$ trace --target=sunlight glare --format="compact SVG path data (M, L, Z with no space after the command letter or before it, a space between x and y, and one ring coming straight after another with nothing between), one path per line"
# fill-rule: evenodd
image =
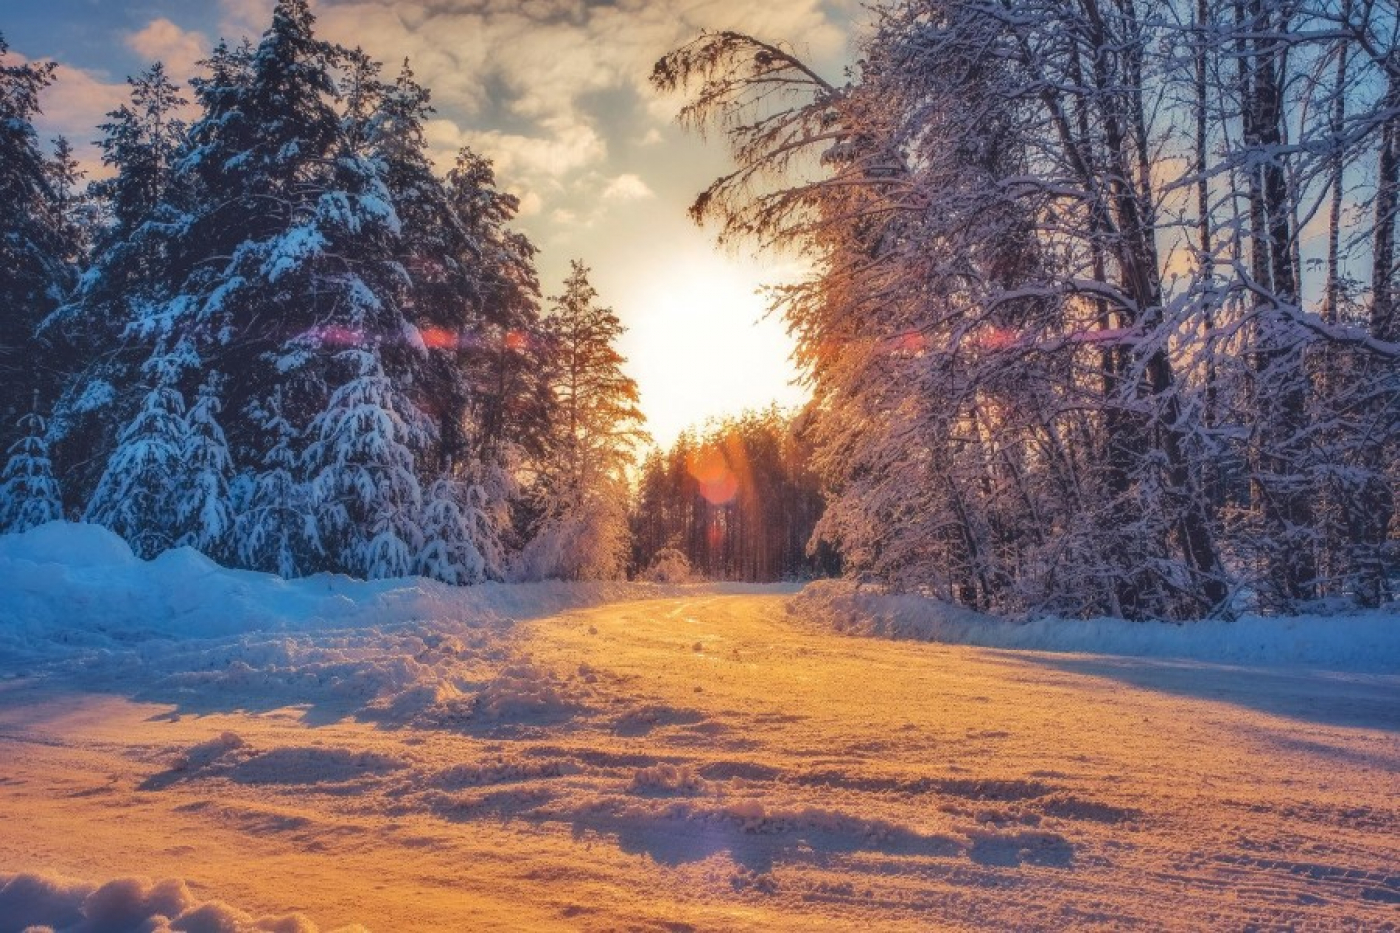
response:
M650 432L658 445L666 448L685 427L701 424L707 419L771 405L795 406L806 400L806 390L794 384L797 373L790 360L793 344L779 319L765 316L766 299L756 291L763 285L791 281L800 271L794 268L764 267L712 252L678 256L651 269L633 274L619 289L618 304L629 330L620 345L630 373L638 382Z

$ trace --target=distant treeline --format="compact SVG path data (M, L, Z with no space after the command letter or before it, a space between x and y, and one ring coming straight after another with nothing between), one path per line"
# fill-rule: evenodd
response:
M634 564L644 574L668 548L682 553L694 574L712 579L768 582L833 574L839 570L839 561L828 546L809 553L807 546L824 507L819 481L809 464L809 448L793 433L791 416L776 408L709 424L701 433L691 429L680 436L668 452L654 451L643 464L633 521Z

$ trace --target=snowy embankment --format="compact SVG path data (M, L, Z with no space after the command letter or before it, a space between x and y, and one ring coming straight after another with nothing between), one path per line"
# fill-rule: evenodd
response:
M1088 620L1045 618L1024 622L1005 621L927 597L887 592L878 587L842 581L821 581L808 585L791 603L793 614L844 633L1004 649L1186 659L1224 664L1302 666L1368 673L1400 673L1400 613L1388 611L1321 616L1271 617L1249 615L1233 621L1207 620L1188 623L1138 622L1107 618Z
M123 540L98 526L54 522L19 535L0 536L0 679L32 674L78 675L85 689L111 689L198 710L217 695L220 703L246 698L247 707L267 709L296 704L324 707L327 713L406 722L425 716L471 715L480 695L492 695L498 703L545 702L556 693L544 675L537 684L518 669L529 665L509 648L514 620L610 602L675 595L686 588L620 583L553 583L456 588L420 578L366 581L325 574L295 580L223 567L187 547L145 561L134 556ZM486 676L498 681L507 660L518 675L493 685L531 696L466 690Z

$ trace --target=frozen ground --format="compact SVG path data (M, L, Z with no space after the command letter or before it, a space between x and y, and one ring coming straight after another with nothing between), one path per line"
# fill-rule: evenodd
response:
M982 619L943 619L934 606L850 601L844 591L819 588L793 601L790 592L559 586L458 591L413 580L368 584L327 577L291 582L223 570L185 551L145 565L97 529L56 526L0 542L0 933L38 924L87 933L153 929L216 931L583 929L614 930L1241 928L1395 929L1400 913L1400 683L1384 618L1248 624L1188 650L1159 631L1099 622L1096 637L1115 654L1051 652L849 637L836 629L984 642L1014 632ZM1015 644L1073 648L1020 628Z

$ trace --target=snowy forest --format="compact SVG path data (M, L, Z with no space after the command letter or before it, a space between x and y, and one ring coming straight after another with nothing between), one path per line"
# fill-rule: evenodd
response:
M531 242L511 227L518 200L498 187L490 162L465 149L445 177L434 172L423 135L430 99L406 62L392 81L366 53L318 41L306 0L282 0L260 42L214 47L192 87L198 117L187 124L178 117L188 102L158 63L130 82L130 99L99 128L102 157L114 174L85 187L64 139L46 156L31 122L54 66L6 60L0 73L0 196L6 206L0 278L5 314L0 342L0 443L9 453L0 490L0 527L16 532L59 517L79 517L120 533L141 557L188 545L228 565L299 576L326 570L373 578L420 574L457 585L502 578L610 578L623 574L629 557L626 472L642 432L637 392L614 345L622 329L577 262L558 296L542 301Z
M1400 431L1400 244L1400 15L1376 0L1073 0L895 0L870 8L848 73L825 77L779 38L709 31L657 62L651 85L680 101L683 126L727 141L734 166L696 198L691 213L732 247L798 257L811 274L773 292L812 399L794 420L777 412L732 418L636 462L647 439L639 394L616 345L624 330L578 261L553 297L539 284L533 244L513 226L520 208L485 158L466 148L446 174L434 170L424 132L431 99L406 60L393 79L368 53L319 41L307 0L281 0L261 41L213 47L187 97L158 63L130 81L130 100L97 129L109 177L85 184L67 141L44 148L31 122L54 66L6 57L0 66L3 332L0 336L0 529L21 530L64 516L110 527L144 557L188 545L225 564L296 577L326 570L373 578L419 574L445 581L704 577L769 581L839 572L1001 615L1180 619L1384 605L1396 597Z
M839 572L839 559L832 548L820 541L808 547L824 506L820 480L810 463L810 445L801 441L799 428L783 410L772 408L725 419L707 426L704 431L685 431L667 451L653 450L642 463L633 518L634 564L648 577L663 583L696 575L704 579L767 582L827 576Z
M1394 4L1364 0L1201 0L1147 4L1128 0L898 0L873 7L849 74L826 78L777 37L708 32L657 62L652 84L685 95L684 123L727 141L735 166L694 200L693 217L716 224L724 241L805 256L814 273L777 296L813 391L805 432L829 500L816 535L840 549L848 573L1000 614L1182 619L1332 605L1378 606L1393 598L1397 564L1396 491L1400 437L1400 325L1395 212L1400 201L1400 19Z

